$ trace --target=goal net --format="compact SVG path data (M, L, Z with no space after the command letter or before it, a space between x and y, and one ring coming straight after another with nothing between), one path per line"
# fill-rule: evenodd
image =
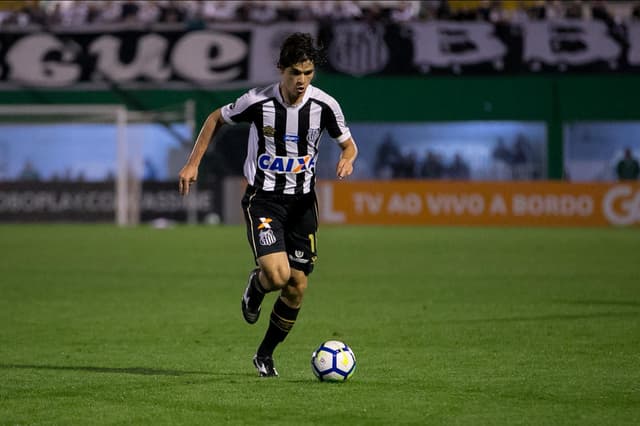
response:
M4 214L11 219L20 220L17 214L37 216L39 220L69 221L80 220L112 221L122 226L139 224L143 180L166 181L176 179L176 153L184 153L191 145L194 128L194 108L192 100L182 104L151 111L131 111L122 105L0 105L0 210L0 215ZM56 188L47 192L46 188Z

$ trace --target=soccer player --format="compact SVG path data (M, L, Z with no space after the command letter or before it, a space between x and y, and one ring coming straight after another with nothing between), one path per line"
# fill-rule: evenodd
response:
M294 33L287 38L282 45L277 66L281 74L280 82L261 88L251 89L233 103L221 107L212 112L204 122L188 160L179 175L179 190L184 195L188 194L190 185L196 181L200 162L211 140L222 125L243 122L251 123L247 154L243 171L248 183L242 202L246 224L247 236L255 258L257 267L250 274L240 303L244 319L252 325L259 319L262 300L267 292L280 291L272 309L267 331L253 358L253 363L261 377L278 376L273 359L274 350L286 337L296 321L317 255L316 234L318 224L316 196L314 191L316 163L320 138L324 129L340 145L341 153L335 170L339 180L352 174L357 149L338 102L325 92L311 85L316 66L322 61L322 54L310 34Z

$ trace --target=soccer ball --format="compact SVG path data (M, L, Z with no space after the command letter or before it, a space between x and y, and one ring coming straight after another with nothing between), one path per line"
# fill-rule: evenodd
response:
M345 381L352 376L355 371L356 365L356 358L351 348L341 341L330 340L321 344L313 353L311 359L311 366L313 372L319 380L324 381L340 382Z

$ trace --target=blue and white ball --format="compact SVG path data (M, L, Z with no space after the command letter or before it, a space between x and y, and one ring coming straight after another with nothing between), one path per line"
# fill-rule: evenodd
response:
M312 370L318 379L322 381L341 382L346 381L354 374L356 366L356 358L351 348L341 341L334 340L330 340L321 344L313 353L311 359L311 364Z

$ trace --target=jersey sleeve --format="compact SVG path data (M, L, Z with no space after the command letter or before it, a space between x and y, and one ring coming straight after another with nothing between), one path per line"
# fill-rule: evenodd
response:
M347 125L342 111L340 106L336 100L330 97L327 97L326 102L326 107L323 112L323 121L329 135L331 137L338 143L342 143L349 139L351 136L350 130Z
M221 109L221 113L222 117L227 124L235 124L243 122L250 122L250 113L251 107L257 102L257 98L253 89L250 91L245 93L234 102L223 106Z

